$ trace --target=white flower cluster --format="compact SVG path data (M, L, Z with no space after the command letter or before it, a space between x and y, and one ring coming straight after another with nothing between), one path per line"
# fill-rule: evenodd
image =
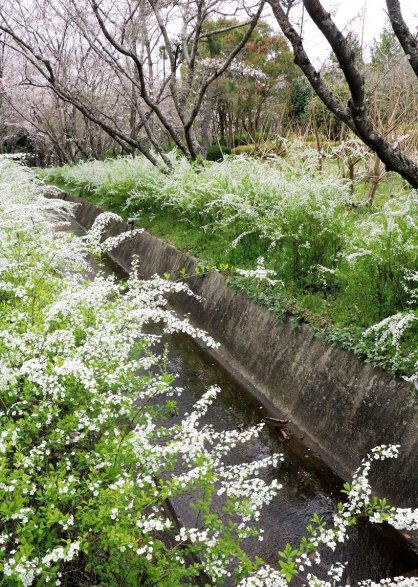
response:
M267 565L265 565L256 571L256 572L242 580L238 583L238 587L285 587L289 584L287 582L281 575L277 570Z
M65 562L71 561L77 556L80 549L80 544L76 542L66 547L57 547L40 559L36 557L30 560L23 556L18 561L12 556L5 562L3 571L5 577L17 578L25 587L32 585L33 581L40 575L45 567L48 568L52 564L60 561ZM60 581L56 581L57 586Z
M331 566L328 572L329 580L321 580L314 576L309 573L307 575L307 579L309 587L335 587L342 584L341 582L345 568L345 565L341 563L336 563Z
M333 516L333 523L331 527L320 525L312 530L310 542L315 548L314 554L306 552L297 556L295 560L299 572L304 572L305 568L321 562L321 557L319 551L323 546L335 550L338 543L344 543L348 537L348 530L357 516L362 514L372 506L371 497L372 489L369 482L369 475L373 461L381 461L391 458L397 458L399 451L399 445L381 445L371 450L355 473L352 482L347 491L347 500ZM390 508L390 513L381 513L378 508L369 513L371 520L377 522L388 521L394 524L396 528L412 530L416 528L418 514L417 510L402 508ZM335 587L342 585L341 581L345 566L341 563L335 563L328 571L331 580L321 580L311 572L307 573L306 577L308 584L312 587ZM393 586L412 580L401 577L396 577L392 579L385 579L379 584ZM415 577L411 583L406 582L405 585L418 585L418 581ZM371 582L365 581L359 585L378 585Z
M380 342L383 343L390 337L395 347L399 348L399 342L403 334L413 321L418 321L418 316L411 313L398 313L391 316L374 325L365 331L365 334L376 333L380 332Z
M124 220L117 214L110 212L103 212L97 216L91 228L81 240L86 244L86 251L92 254L102 254L116 248L125 241L133 238L144 231L143 229L135 229L123 232L114 236L110 236L106 238L103 236L107 226L112 222L116 221L121 224Z
M411 312L399 312L384 319L365 330L363 334L363 339L371 338L377 348L378 347L389 343L394 350L394 354L392 361L395 365L401 355L401 347L402 339L408 331L418 320L418 313L410 311ZM410 353L412 363L415 357L415 372L405 379L412 381L418 381L418 358L416 349L413 348Z
M277 280L270 277L271 275L275 275L275 271L266 269L264 265L264 257L259 257L257 260L256 270L249 270L237 269L237 273L242 276L254 279L261 281L265 281L271 285L275 285L278 283L282 283Z
M374 512L370 519L374 522L379 523L386 521L394 527L400 530L407 528L412 531L418 530L418 509L404 508L395 508L390 515L383 515L379 512Z

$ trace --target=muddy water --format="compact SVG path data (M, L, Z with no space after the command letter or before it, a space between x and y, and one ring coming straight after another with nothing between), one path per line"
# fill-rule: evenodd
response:
M248 554L261 556L266 562L273 564L277 562L277 552L288 543L297 545L314 513L329 518L341 497L340 490L343 482L306 446L300 438L290 434L286 439L273 423L265 419L268 407L263 405L241 385L203 349L186 335L175 335L164 338L169 350L169 370L177 375L176 384L185 389L178 401L178 415L172 417L172 424L180 419L182 414L191 410L193 405L210 386L218 385L222 391L202 422L211 424L218 430L245 428L263 421L267 424L258 438L236 448L227 459L230 464L253 461L277 453L283 454L285 460L275 469L266 470L264 474L267 479L277 478L283 486L274 500L262 512L258 527L265 529L263 542L252 538L244 544ZM322 554L323 570L335 561L348 562L345 579L352 583L368 578L374 580L418 570L418 558L395 532L384 526L377 526L363 522L351 530L351 539L334 552L325 549ZM189 495L176 500L174 504L176 512L186 526L197 526L196 513L191 506L197 496ZM117 266L108 261L105 270L121 274ZM316 566L315 572L325 578L324 571ZM222 508L220 500L214 507Z

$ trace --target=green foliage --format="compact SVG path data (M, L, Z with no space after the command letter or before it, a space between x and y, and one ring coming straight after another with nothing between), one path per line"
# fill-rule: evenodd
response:
M336 178L336 168L329 165L326 173L318 173L316 150L300 150L286 143L289 162L280 158L262 162L242 155L215 163L206 163L196 168L182 159L174 159L171 174L163 174L139 158L56 169L49 172L49 180L60 181L81 191L86 185L88 196L104 204L107 209L124 209L125 214L139 216L144 227L204 260L209 267L218 267L222 264L249 269L254 268L258 257L264 257L267 269L274 271L285 286L266 284L261 287L245 277L233 278L234 285L243 289L253 298L270 308L281 318L287 311L312 324L320 335L360 354L374 364L397 372L411 375L416 371L418 334L416 317L416 299L409 289L407 276L417 270L416 223L418 203L415 192L403 193L396 198L383 199L372 209L355 205L348 185ZM395 327L388 322L376 331L371 328L392 316L407 320L400 336L384 335L385 329Z
M284 156L286 152L286 146L284 141L279 139L273 139L271 140L261 140L260 142L240 145L232 149L232 153L235 155L249 155L257 157L264 157L272 155L280 156Z
M232 149L232 153L235 155L243 155L243 154L255 156L257 155L257 148L255 144L243 144L245 145L240 145Z
M316 94L312 93L306 107L306 112L314 122L316 128L321 130L329 139L333 140L337 139L341 136L342 122L330 111ZM327 83L331 85L333 94L343 103L347 103L349 96L349 91L347 86L340 76L335 77L332 73L326 75L327 79Z
M221 161L224 157L226 155L230 154L231 150L225 145L221 145L217 143L213 143L208 150L206 157L207 161Z
M313 96L313 90L304 76L302 76L294 80L291 87L291 93L289 114L289 118L297 122L303 122L306 118L308 111L309 103Z
M390 25L388 23L383 29L380 35L379 39L375 40L371 49L371 66L381 72L385 72L403 55L402 48Z

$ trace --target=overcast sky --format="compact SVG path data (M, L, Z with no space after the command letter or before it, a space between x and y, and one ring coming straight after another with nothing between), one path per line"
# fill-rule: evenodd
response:
M364 15L364 28L363 43L366 59L368 54L368 50L373 43L373 38L378 38L386 20L386 0L325 0L321 3L332 13L338 26L345 30L352 30L356 32L361 40L363 28L363 13ZM304 29L304 43L308 53L317 64L326 59L330 51L327 42L315 26L305 14ZM418 0L401 0L402 13L411 30L418 32ZM269 23L274 26L273 20L269 18Z

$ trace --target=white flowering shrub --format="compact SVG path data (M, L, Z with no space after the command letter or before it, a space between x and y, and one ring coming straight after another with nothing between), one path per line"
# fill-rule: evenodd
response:
M350 240L350 248L343 253L339 265L339 277L352 304L352 310L357 316L357 321L364 329L359 340L354 347L376 364L390 367L392 371L404 374L413 379L418 372L418 307L417 303L418 229L418 192L412 192L388 201L381 209L359 223Z
M71 167L67 166L56 172L55 180L63 180L70 187L94 192L97 201L104 203L109 210L117 208L122 193L125 197L125 209L136 216L143 209L173 211L187 222L208 228L211 233L229 232L231 249L239 244L246 249L251 239L262 242L265 249L280 249L281 255L274 264L274 269L298 279L312 281L311 267L313 263L333 266L344 241L343 216L339 213L348 197L348 191L344 183L331 176L319 176L316 172L315 151L308 150L298 155L294 152L292 166L279 159L265 163L243 156L226 158L222 163L206 163L197 174L194 165L181 158L175 159L172 154L173 168L171 174L162 174L142 158L129 158L102 162L86 163Z
M286 143L287 159L272 157L268 162L242 156L225 158L222 162L194 165L171 153L172 171L164 174L140 157L85 163L48 172L47 177L82 191L107 208L143 218L147 226L207 261L213 266L227 265L245 271L233 283L259 302L267 305L281 316L290 311L318 326L318 332L361 354L374 364L411 378L416 374L418 339L416 296L409 292L412 277L418 266L417 228L418 202L416 192L403 193L372 209L360 206L346 181L337 179L331 167L324 173L317 172L317 151ZM354 141L335 148L330 157L345 156L357 160L362 152ZM261 288L256 261L263 257L263 269L270 275ZM252 276L256 279L256 286L247 278Z
M164 181L164 174L145 159L138 157L126 157L99 161L85 161L73 166L67 165L54 169L54 182L76 191L82 191L84 195L88 195L94 198L97 203L104 204L111 211L120 211L125 204L128 197L133 193L140 192L147 195L151 198L154 193L160 189ZM175 163L175 157L172 153L171 158Z
M394 508L389 505L386 500L372 497L372 491L369 480L370 471L374 462L398 457L399 445L382 445L372 449L355 473L351 484L346 483L343 490L347 497L345 502L339 504L338 510L333 516L330 524L316 514L307 530L307 536L303 537L298 547L287 546L279 555L280 572L267 566L263 566L239 583L239 587L283 587L296 578L302 579L304 584L314 587L334 587L351 584L345 582L343 576L347 563L334 563L327 572L327 579L322 579L315 574L315 569L321 562L321 553L323 549L335 550L338 545L347 541L350 527L357 523L357 518L365 513L369 515L371 520L377 523L388 522L398 529L418 530L418 509ZM418 577L396 577L384 579L380 582L360 581L359 586L402 585L406 587L417 587Z
M0 406L0 585L90 584L117 585L194 585L197 576L203 573L214 585L223 581L228 573L254 567L239 546L244 537L255 534L253 527L261 506L271 500L279 488L276 481L268 485L256 474L261 468L278 464L279 456L249 465L230 467L222 463L231 448L257 435L261 428L218 432L199 423L219 390L212 387L178 426L163 426L157 422L170 412L175 396L180 392L152 347L158 337L149 333L149 323L163 323L165 332L184 331L214 346L214 341L166 308L167 293L187 290L186 286L157 278L142 283L134 271L126 283L118 284L113 277L99 275L92 281L86 280L85 251L107 250L98 229L110 219L106 214L86 238L76 239L65 233L53 233L54 224L65 219L70 204L41 197L42 188L24 168L4 158L0 160L0 250L0 351L1 355ZM193 489L199 503L201 528L178 530L166 500ZM225 495L225 508L232 517L226 525L210 508L215 483ZM175 464L181 463L183 475L173 474Z
M273 499L280 487L276 479L269 484L258 475L264 468L277 466L281 456L268 457L253 463L229 465L226 458L232 448L260 434L260 425L244 431L217 431L200 421L218 394L216 386L209 389L177 426L166 424L177 394L182 393L164 367L166 361L153 350L160 336L150 333L149 323L163 324L163 332L185 332L213 346L215 341L177 316L166 305L167 293L189 290L183 283L172 283L156 277L146 282L139 281L135 264L129 280L120 284L112 277L99 274L92 280L87 279L86 252L105 252L115 241L103 242L100 227L115 217L105 213L85 238L74 238L66 232L54 232L57 223L65 222L73 204L43 198L42 187L27 170L6 158L0 158L0 355L0 586L58 585L157 586L237 584L241 587L285 586L298 574L311 587L331 587L341 582L345 565L337 563L329 570L329 581L316 577L314 567L321 560L321 548L333 548L348 538L348 529L364 512L376 522L388 521L398 528L418 528L417 510L391 508L385 500L372 499L368 475L373 460L396 457L399 447L387 446L375 448L363 462L350 485L346 485L347 500L334 515L331 527L316 515L306 536L296 548L289 545L280 553L277 569L249 559L240 543L248 537L256 535L261 507ZM180 527L167 501L191 490L196 498L198 527ZM271 275L259 258L255 279L268 282ZM215 513L210 505L215 492L224 498L223 512ZM409 587L418 585L417 579L398 578L384 583Z

